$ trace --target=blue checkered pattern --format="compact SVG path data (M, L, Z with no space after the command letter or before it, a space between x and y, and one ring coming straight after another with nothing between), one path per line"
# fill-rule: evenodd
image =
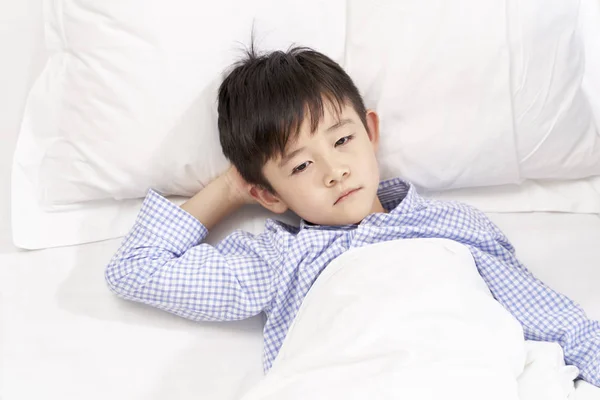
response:
M319 275L330 262L348 249L382 241L405 238L447 238L466 245L471 251L479 271L495 298L522 323L526 339L558 342L564 349L566 362L579 367L581 378L600 386L600 323L587 319L581 308L571 300L547 287L533 276L517 259L513 248L504 235L483 213L465 204L423 199L411 184L397 178L381 182L378 194L382 204L389 213L370 214L360 224L336 227L310 225L302 221L298 228L273 220L267 220L264 232L257 236L237 230L215 246L202 243L208 231L198 220L154 191L149 191L133 227L106 269L106 279L111 290L123 298L148 304L192 320L213 321L239 320L265 312L267 319L264 329L264 371L268 371L306 294Z

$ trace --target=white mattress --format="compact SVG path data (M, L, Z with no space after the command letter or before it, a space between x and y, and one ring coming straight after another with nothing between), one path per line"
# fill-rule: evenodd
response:
M2 294L0 335L2 339L0 397L4 400L39 399L162 399L167 398L190 399L235 399L261 378L262 318L256 317L245 321L226 323L194 323L152 308L122 300L111 294L105 285L103 275L104 267L118 246L120 239L77 246L36 251L10 251L0 255L0 290ZM600 218L591 215L537 213L533 214L492 214L492 218L511 238L521 258L540 279L578 301L592 318L600 319L600 267ZM600 389L583 387L578 398L589 399L600 398ZM222 231L216 233L213 238L223 235ZM229 222L235 226L235 217Z

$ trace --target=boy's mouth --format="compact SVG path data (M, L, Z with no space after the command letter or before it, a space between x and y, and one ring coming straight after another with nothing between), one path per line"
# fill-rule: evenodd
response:
M351 196L355 193L362 189L360 188L356 188L352 189L349 189L343 192L342 193L339 197L334 204L335 205L347 198Z

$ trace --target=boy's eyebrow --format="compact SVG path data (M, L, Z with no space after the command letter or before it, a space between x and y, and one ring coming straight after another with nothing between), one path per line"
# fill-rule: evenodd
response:
M293 151L288 154L285 154L282 158L279 163L279 167L283 167L291 159L296 155L306 149L304 148L306 147L301 147Z
M345 125L353 122L352 119L347 118L339 121L333 125L328 128L327 129L326 131L327 133L337 129Z
M282 158L279 163L279 167L283 167L291 159L296 155L301 152L305 149L305 147L301 147L293 151L288 154L284 154ZM353 123L352 119L347 118L339 121L334 124L328 128L327 128L325 132L328 133L333 131L343 126L348 124Z

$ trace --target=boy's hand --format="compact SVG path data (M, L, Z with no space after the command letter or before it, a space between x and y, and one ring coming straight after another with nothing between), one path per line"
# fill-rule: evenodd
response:
M233 166L217 178L208 183L204 188L183 204L180 207L200 221L209 230L225 217L237 209L244 204L250 204L255 202L249 191L253 186L245 182L237 170Z
M227 180L228 184L231 189L231 193L235 201L241 204L253 204L257 203L255 199L250 195L250 191L252 187L252 185L245 181L235 166L232 165L224 174L224 178Z

